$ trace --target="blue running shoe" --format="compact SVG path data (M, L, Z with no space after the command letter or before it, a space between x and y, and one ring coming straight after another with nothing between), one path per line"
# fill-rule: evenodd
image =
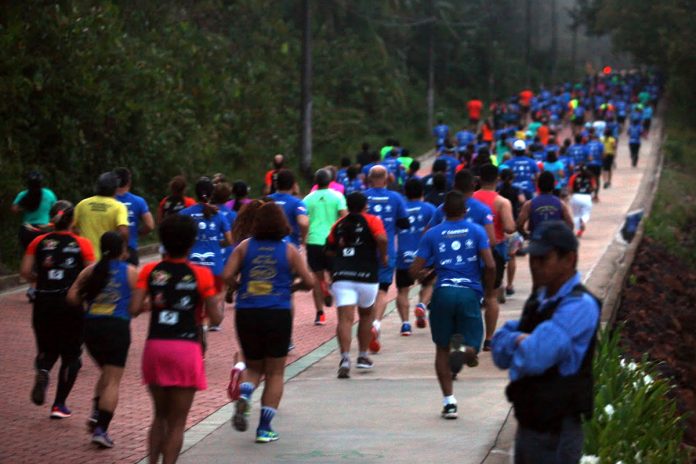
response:
M408 321L402 323L401 330L400 329L401 336L409 336L412 334L412 330L411 325Z
M58 419L69 418L72 414L70 410L63 404L59 405L53 405L50 416L53 419Z
M96 427L92 436L91 442L96 444L103 448L113 448L114 443L109 436L106 431L105 431L100 427Z
M268 443L273 441L277 441L279 438L278 434L274 431L270 430L257 430L256 437L256 443Z

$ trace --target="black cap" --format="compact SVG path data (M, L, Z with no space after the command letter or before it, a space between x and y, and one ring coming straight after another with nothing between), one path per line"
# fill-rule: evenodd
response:
M554 250L567 252L578 250L578 241L572 230L563 221L549 221L543 223L536 227L530 238L530 242L525 251L531 256L543 256Z

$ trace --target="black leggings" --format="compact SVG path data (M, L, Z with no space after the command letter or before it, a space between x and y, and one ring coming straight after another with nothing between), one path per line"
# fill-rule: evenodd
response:
M81 308L68 306L64 300L65 296L52 296L48 297L38 294L34 306L32 320L37 346L37 354L35 362L36 369L50 371L60 357L61 363L58 385L54 404L64 404L75 382L78 372L81 367L81 356L84 332L84 315Z

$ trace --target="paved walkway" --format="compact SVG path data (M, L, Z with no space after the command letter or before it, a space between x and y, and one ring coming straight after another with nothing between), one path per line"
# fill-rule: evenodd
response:
M228 425L232 409L224 391L237 344L232 316L223 321L223 332L210 334L209 354L206 361L209 389L197 395L189 417L185 451L179 461L200 464L206 462L394 462L439 461L481 462L489 452L510 409L504 398L505 374L492 366L489 354L482 354L480 367L463 372L454 388L462 411L458 421L444 421L439 418L441 400L432 365L434 352L428 330L417 330L411 338L398 337L398 317L392 313L383 323L384 350L374 358L376 366L371 372L354 372L350 380L338 381L335 377L338 358L334 350L335 311L329 311L325 328L312 326L314 308L309 294L298 294L294 341L297 347L288 358L288 381L280 411L274 423L282 440L264 447L253 443L253 424L249 433L237 433ZM75 463L139 462L146 454L146 436L151 416L150 398L140 382L139 366L147 324L146 316L133 321L133 342L121 392L121 399L110 431L117 447L105 451L92 448L84 424L90 411L90 400L98 372L92 361L85 355L84 365L68 403L74 414L70 419L55 422L48 419L49 408L32 406L28 395L33 382L34 339L31 329L31 309L21 290L0 294L0 312L3 322L0 328L0 379L4 394L0 396L0 462L31 463L48 460ZM587 274L619 227L640 181L643 170L629 168L626 140L622 136L613 188L603 194L581 243L581 270ZM517 293L501 309L501 322L517 316L530 285L525 259L518 259ZM55 390L56 366L48 396L49 404ZM255 402L252 420L255 425L259 407ZM650 141L643 145L642 153L649 153Z
M455 422L440 419L441 397L433 369L434 349L428 330L415 329L414 336L399 337L400 320L394 311L383 321L383 351L373 357L375 368L368 372L352 371L350 380L337 380L338 354L335 350L299 374L290 373L280 410L273 424L282 439L270 445L255 445L253 431L258 420L259 394L255 394L249 432L240 433L230 428L229 419L233 409L231 404L187 435L187 448L179 462L195 464L231 462L334 463L356 462L368 463L452 462L479 463L492 458L491 452L511 408L503 395L507 380L506 373L495 368L488 353L481 354L479 367L463 371L455 385L455 394L458 399L460 416ZM600 202L595 205L587 231L581 241L579 269L586 278L622 224L624 215L633 200L644 171L642 166L631 169L626 139L624 135L620 142L616 171L611 189L600 192ZM500 323L518 317L524 301L530 292L531 284L526 258L518 258L518 271L515 284L517 293L501 306ZM509 449L496 450L498 462L508 461ZM641 152L644 157L651 151L653 138L644 143Z

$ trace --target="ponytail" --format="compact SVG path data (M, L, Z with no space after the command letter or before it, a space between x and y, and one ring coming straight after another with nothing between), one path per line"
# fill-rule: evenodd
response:
M91 273L80 290L80 294L87 303L92 303L95 299L108 283L109 275L109 265L110 261L119 259L123 251L124 240L118 232L110 231L103 234L100 240L101 258L98 263L94 266Z
M58 231L67 230L72 224L74 216L74 208L71 202L64 200L58 200L51 208L49 213L50 217L50 221L53 225L55 230Z

